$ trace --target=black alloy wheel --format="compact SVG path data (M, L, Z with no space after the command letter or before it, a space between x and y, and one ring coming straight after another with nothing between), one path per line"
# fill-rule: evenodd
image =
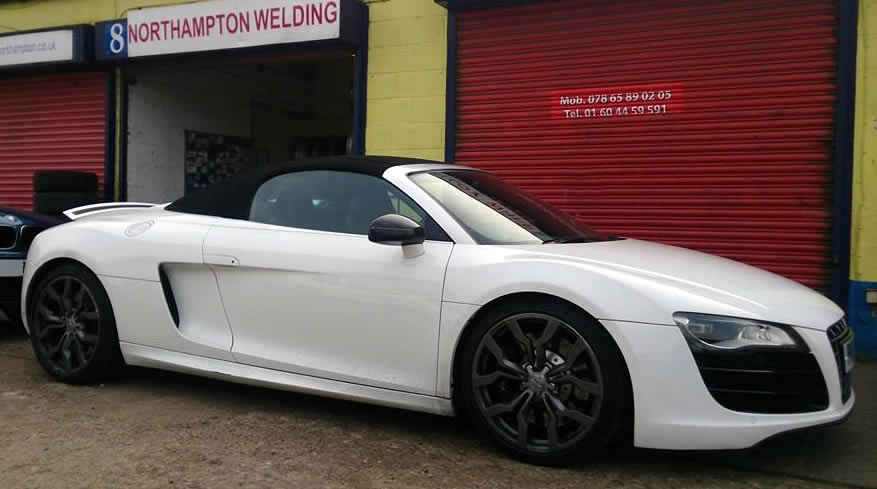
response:
M36 312L33 325L36 340L49 365L54 370L64 375L71 375L88 365L96 350L100 329L100 317L95 300L85 284L74 276L64 275L56 277L44 286L36 300Z
M550 464L562 462L574 455L588 456L596 453L612 440L621 424L626 383L626 370L617 349L605 330L579 311L561 304L544 304L540 302L529 307L525 304L483 317L465 350L461 377L468 411L491 437L515 456L528 462Z
M71 264L64 264L52 270L42 278L33 290L28 319L33 349L42 366L55 378L70 383L82 383L98 381L117 374L123 364L120 351L112 312L107 295L96 276L82 266Z

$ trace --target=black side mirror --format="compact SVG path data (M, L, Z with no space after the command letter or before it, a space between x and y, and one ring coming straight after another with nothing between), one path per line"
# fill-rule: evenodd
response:
M421 225L409 218L398 214L387 214L374 219L369 226L369 240L376 243L391 245L399 245L404 246L424 243L425 237L424 230Z

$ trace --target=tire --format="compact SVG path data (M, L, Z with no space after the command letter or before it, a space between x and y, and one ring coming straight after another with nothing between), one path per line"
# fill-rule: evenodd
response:
M558 465L574 459L582 460L597 454L613 441L624 422L628 385L626 365L620 352L609 334L593 319L572 305L539 297L530 297L490 310L482 316L464 344L458 376L466 409L476 426L511 456L525 462L543 465Z
M52 377L65 383L76 384L94 383L117 377L124 366L112 308L108 295L97 277L84 266L73 263L64 263L50 270L40 278L32 292L28 313L32 345L35 355L42 366Z
M96 194L98 189L98 180L97 175L93 173L72 171L38 171L34 173L33 182L34 193L53 192L65 192L89 194Z
M38 213L50 215L58 215L69 209L99 202L96 194L88 193L56 192L39 192L34 194L34 211Z

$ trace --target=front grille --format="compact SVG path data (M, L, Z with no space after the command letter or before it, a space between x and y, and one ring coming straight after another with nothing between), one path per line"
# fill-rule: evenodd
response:
M852 329L847 325L846 320L842 319L829 327L827 333L833 352L838 370L842 396L842 401L845 402L850 398L852 392L851 381L851 374L847 373L845 367L843 345L847 342L852 340L853 334Z
M699 350L692 353L707 388L715 400L724 407L734 411L756 413L798 413L825 410L828 406L828 392L823 375L814 356L810 352L792 351L771 351L767 350L744 352L714 352Z
M16 229L10 226L0 226L0 249L9 249L14 247L16 241L17 235Z

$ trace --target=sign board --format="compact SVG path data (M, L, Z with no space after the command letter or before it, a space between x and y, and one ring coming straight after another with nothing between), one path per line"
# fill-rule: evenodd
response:
M336 39L341 38L342 12L343 0L217 0L162 7L146 8L131 11L127 18L100 24L98 28L96 53L99 58L134 57L241 48L277 44Z
M69 29L43 31L4 36L0 37L0 67L70 61L74 61L75 56L74 41L74 29Z

